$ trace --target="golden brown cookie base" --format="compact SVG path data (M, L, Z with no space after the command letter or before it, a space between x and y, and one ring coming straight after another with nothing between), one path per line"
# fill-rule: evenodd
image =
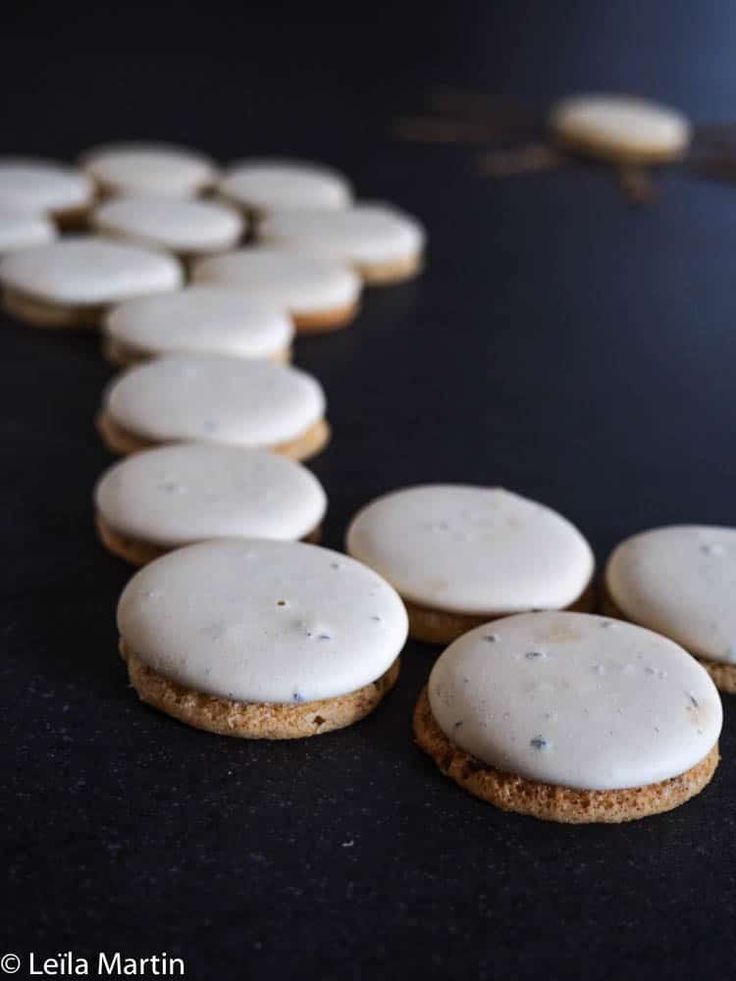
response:
M158 443L132 433L120 426L112 420L108 413L103 411L96 417L96 426L105 445L111 452L122 455L133 453L159 445L164 445L164 442ZM316 455L324 449L330 441L331 431L329 424L323 419L314 424L301 436L295 440L267 448L277 453L298 461L304 461ZM165 444L179 442L172 439Z
M95 515L95 525L100 541L107 550L113 554L136 566L142 566L176 549L200 540L195 538L190 542L184 542L176 546L164 546L138 539L132 538L111 527L97 511ZM321 526L318 526L301 540L313 544L318 544L321 539Z
M98 327L107 308L100 306L69 306L50 303L30 297L13 289L6 289L3 293L2 302L4 309L17 318L36 327L70 329Z
M409 633L413 639L436 644L448 644L470 630L482 625L512 614L506 613L480 614L468 614L437 610L419 605L404 599L409 619ZM592 612L595 607L595 589L592 581L578 599L565 609L571 612Z
M359 306L357 302L348 306L339 308L311 313L291 313L298 334L317 334L335 331L348 325L355 319L359 311Z
M423 257L421 253L417 253L404 259L383 263L359 264L357 268L365 283L372 286L389 285L411 279L420 274L423 268Z
M736 665L708 659L692 652L688 652L707 670L716 686L720 691L730 694L736 694ZM643 626L628 618L612 599L604 583L602 583L600 590L600 610L602 614L610 617Z
M595 139L574 134L557 131L554 135L555 141L564 149L574 154L596 159L623 166L655 166L679 161L685 154L688 147L682 147L675 150L658 148L640 149L626 148L615 142Z
M339 697L293 704L240 702L197 692L171 681L147 666L121 642L121 653L128 666L130 681L142 700L163 712L194 727L218 734L251 739L269 739L273 740L302 738L321 734L351 725L371 713L394 685L399 674L400 662L399 657L379 679L351 693Z
M640 787L611 790L582 790L537 782L498 770L482 762L452 743L440 728L432 715L426 686L421 693L414 712L414 731L418 744L436 763L443 772L471 794L503 810L529 815L544 820L565 823L617 823L641 818L673 809L697 794L709 783L719 762L719 752L717 743L704 759L683 774L658 783Z
M105 335L102 342L102 354L107 361L119 367L126 367L174 352L152 352L119 342ZM273 360L283 363L289 363L292 359L292 353L291 348L284 348L269 356L267 360ZM208 352L198 352L203 354Z

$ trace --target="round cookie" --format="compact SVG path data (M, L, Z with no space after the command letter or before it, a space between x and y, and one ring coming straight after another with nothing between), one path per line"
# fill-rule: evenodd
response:
M377 203L359 203L352 207L339 210L311 209L275 211L263 220L258 229L259 240L266 244L305 250L313 254L330 256L348 263L356 269L367 283L376 285L393 283L414 277L421 271L426 236L423 228L415 219L391 206Z
M617 546L608 560L604 575L604 608L611 614L661 633L681 645L700 660L723 691L736 693L736 529L727 527L685 525L658 528L634 535Z
M282 249L251 247L225 255L203 259L194 264L192 277L195 282L218 285L242 291L252 298L273 304L285 305L293 318L298 332L314 333L338 329L350 323L357 316L362 282L354 271L339 261Z
M186 260L231 249L238 244L245 230L245 222L239 213L225 204L215 202L163 196L141 196L114 198L103 203L92 213L92 225L101 234L134 241L142 244L166 249Z
M559 612L519 614L472 630L446 649L435 664L415 710L414 729L419 745L435 760L443 771L469 792L504 809L564 823L621 822L665 811L684 803L708 784L718 763L718 740L723 719L719 695L706 671L678 645L650 631L605 617Z
M65 227L75 226L83 222L94 197L94 184L82 171L67 165L40 159L4 157L0 159L0 206L50 215Z
M118 608L118 624L131 682L143 700L190 725L221 734L249 738L285 739L316 735L354 723L372 711L395 682L407 629L405 612L397 593L375 573L341 554L310 544L254 540L205 542L177 550L140 570L124 589Z
M549 124L555 138L574 151L619 164L641 165L665 163L680 158L686 152L691 136L691 128L687 118L677 111L640 98L622 95L592 94L574 96L563 100L554 106L550 114Z
M180 263L173 257L161 252L89 236L68 236L56 242L23 250L8 256L0 264L0 283L3 289L3 304L8 311L31 324L47 327L97 326L109 306L132 297L176 289L183 283L183 272Z
M320 452L329 441L329 428L324 418L325 400L323 391L316 379L300 370L268 360L180 354L161 357L124 370L107 388L97 425L104 442L114 452L126 454L157 444L194 441L250 448L267 448L302 461Z
M316 477L303 466L282 456L264 451L197 443L187 443L160 447L133 454L109 468L100 478L94 492L97 528L102 542L113 553L139 566L177 547L203 540L221 538L261 538L281 540L316 539L326 508L326 494Z
M304 162L273 160L243 160L231 164L226 170L218 185L219 194L248 213L261 216L279 208L295 209L314 208L338 209L348 206L352 200L352 189L348 181L342 175L324 166Z
M194 197L213 186L217 177L217 169L213 160L207 156L191 149L162 143L136 143L102 145L86 152L82 158L82 166L104 195L155 195L177 197Z
M0 257L19 250L49 243L56 239L57 233L55 225L43 213L24 210L17 207L11 207L0 203Z
M180 290L129 300L109 310L103 322L103 349L106 357L114 363L126 365L155 356L177 352L219 354L234 357L289 360L294 332L293 322L284 309L248 297L236 291L213 286L195 285Z
M569 521L553 510L504 489L455 485L426 485L399 490L380 497L363 508L352 521L347 534L347 551L390 581L407 603L412 638L435 643L448 643L477 625L515 612L544 609L592 610L593 555L587 541Z

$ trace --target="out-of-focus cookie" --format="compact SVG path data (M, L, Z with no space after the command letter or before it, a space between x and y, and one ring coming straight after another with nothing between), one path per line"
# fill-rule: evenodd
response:
M285 361L290 359L294 325L285 309L254 300L236 291L213 286L195 285L177 291L129 300L111 309L103 320L103 350L108 360L121 365L127 365L156 356L172 353L191 353L216 354L247 358L268 358Z
M331 432L325 418L325 396L317 380L303 371L268 360L180 354L162 357L129 368L112 381L105 394L102 409L97 421L102 439L113 452L125 454L158 444L195 441L231 446L271 449L294 459L303 460L314 456L326 446Z
M159 251L89 236L68 236L58 241L22 250L6 256L0 264L0 281L3 291L3 305L12 314L33 325L47 327L97 326L110 306L133 297L176 289L183 284L183 271L181 265L174 257Z
M140 196L114 198L101 204L92 214L92 226L101 234L169 250L184 260L188 260L229 250L237 246L245 230L245 221L237 211L223 203L167 196Z
M622 822L675 808L705 788L718 764L718 740L723 720L719 694L704 668L673 642L652 632L616 620L581 614L549 612L517 615L476 629L454 642L436 662L415 710L414 729L419 744L448 776L476 796L506 810L564 823Z
M83 156L81 162L84 169L104 195L148 195L182 197L193 197L212 187L217 179L217 168L213 160L200 152L188 148L162 143L132 142L99 146L87 151Z
M736 693L736 529L728 527L686 525L662 527L636 534L618 545L609 559L605 570L603 605L606 612L661 633L681 645L700 660L723 691Z
M142 565L175 548L203 540L225 538L262 538L280 540L316 540L327 505L326 494L316 477L299 463L270 452L199 443L189 443L159 447L133 454L109 468L98 481L94 494L97 530L106 548L133 564Z
M94 198L94 184L84 172L68 165L40 159L5 157L0 159L0 205L24 211L47 214L65 227L75 227L83 223Z
M271 160L239 160L228 167L218 185L219 194L249 214L262 216L281 208L292 209L315 208L338 209L348 206L352 200L352 188L346 178L337 172L321 165L297 161Z
M361 289L361 279L346 263L332 259L310 255L287 249L251 247L227 254L200 260L193 267L193 280L198 283L214 284L241 291L251 298L286 307L289 311L299 332L316 333L338 329L345 326L354 319L358 311Z
M571 609L587 611L593 609L592 580L594 565L592 550L583 536L570 522L552 509L503 489L453 485L425 485L400 490L385 495L368 504L355 516L347 532L347 551L385 577L405 600L410 618L410 631L413 638L435 643L447 643L479 624L517 612L542 609Z
M257 232L259 240L265 244L298 249L317 255L323 255L344 261L357 270L366 283L378 285L395 283L413 277L421 271L426 237L425 231L418 221L395 207L378 203L358 203L352 207L340 209L310 209L274 211L259 224Z
M182 548L149 564L132 578L123 593L117 611L122 650L131 680L141 699L187 724L216 733L244 738L285 739L317 735L355 723L371 712L395 683L399 668L399 655L406 638L406 614L396 592L371 570L338 553L312 545L251 539L202 543Z
M691 127L686 117L678 111L647 100L630 96L606 94L575 95L559 102L551 110L549 122L553 135L559 142L573 151L621 164L643 165L665 163L680 158L686 152L691 136Z
M41 212L30 211L17 207L6 206L0 202L0 257L19 250L49 243L57 239L57 231L53 222Z

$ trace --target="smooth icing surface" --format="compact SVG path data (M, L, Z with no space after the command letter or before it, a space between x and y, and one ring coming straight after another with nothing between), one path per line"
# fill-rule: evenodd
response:
M372 571L341 554L312 545L253 540L210 542L193 545L158 559L136 574L123 592L118 609L119 632L132 650L156 671L177 682L201 692L242 701L295 703L345 695L375 680L385 672L401 651L408 631L405 609L393 589Z
M285 306L295 315L327 311L350 307L358 301L361 288L360 278L347 266L338 261L278 248L251 247L220 256L202 259L195 264L192 276L195 282L219 284L246 292L250 297Z
M627 618L669 637L693 653L711 660L736 664L736 528L708 526L670 526L642 532L624 541L612 553L605 572L606 587L612 600Z
M437 660L429 680L429 704L440 727L451 741L489 765L534 781L582 789L605 790L646 786L679 775L701 761L717 742L723 720L718 692L704 668L678 646L653 632L622 622L585 614L548 612L520 614L473 630L454 642Z
M175 289L183 283L183 270L175 258L164 253L125 243L119 243L95 237L67 236L57 242L24 250L7 256L0 264L0 281L7 288L50 302L65 304L110 304L135 296Z
M239 241L245 229L245 222L242 216L231 207L219 203L183 198L139 195L132 197L122 197L109 200L96 209L92 217L93 226L101 233L163 247L182 254L207 253L233 248Z
M172 547L212 538L243 537L295 540L306 536L321 523L326 507L326 497L322 486L309 470L295 462L267 451L192 443L158 447L131 455L109 468L101 478L95 490L95 504L105 521L114 529L136 539Z
M293 323L285 310L250 298L236 291L212 286L200 285L166 293L129 300L112 309L106 316L103 327L108 338L148 355L181 352L200 352L242 357L269 357L288 349L294 336Z
M193 196L214 183L217 175L216 165L209 157L188 148L156 143L124 143L96 147L85 154L82 161L85 171L108 191L120 194L137 194L175 196Z
M342 175L324 166L303 162L275 160L243 160L229 166L217 188L222 195L243 207L264 213L277 208L342 208L350 204L353 192L349 183Z
M430 608L472 614L501 614L533 609L559 609L573 603L585 589L593 573L594 559L588 543L574 526L555 511L504 489L453 485L425 485L396 491L374 500L356 515L347 532L347 551L379 572L407 599Z
M0 205L27 210L46 212L61 212L86 207L93 197L94 189L89 177L76 168L46 160L0 157Z
M646 100L634 97L600 94L572 96L560 102L553 109L550 119L552 127L564 136L612 146L619 145L625 150L658 151L675 153L684 148L690 140L690 126L686 118L679 112Z
M106 391L105 406L115 422L127 430L156 442L197 441L252 447L269 447L297 439L324 416L325 396L317 380L300 370L268 360L180 354L167 356L135 366L120 374Z
M391 206L378 203L360 203L341 210L311 209L275 211L259 225L258 236L264 243L309 250L317 254L328 255L355 264L387 263L403 260L421 253L425 242L425 233L421 225L412 217Z
M22 249L49 243L57 237L57 232L53 223L43 214L6 206L0 203L0 255Z

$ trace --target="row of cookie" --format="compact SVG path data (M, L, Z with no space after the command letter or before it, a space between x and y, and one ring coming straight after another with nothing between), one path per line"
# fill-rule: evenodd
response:
M502 489L452 485L428 485L391 492L366 505L352 521L346 537L347 553L380 573L399 592L407 608L411 635L418 640L446 644L481 624L507 613L550 609L592 612L598 606L618 619L626 619L671 638L701 661L724 691L736 691L736 529L704 526L674 526L639 533L617 547L608 561L600 590L595 588L593 552L576 526L552 509ZM138 564L174 548L205 539L225 537L315 538L327 507L324 492L314 477L292 463L267 454L199 443L159 447L133 456L113 466L99 481L95 493L96 521L108 548Z
M623 821L671 809L701 791L717 767L722 710L716 686L703 667L676 643L636 625L591 614L549 611L498 618L462 635L439 656L415 709L414 728L418 743L454 781L497 806L547 819L570 822ZM132 684L143 701L190 725L220 734L256 739L291 739L326 733L365 718L396 683L409 621L400 596L382 576L355 558L305 543L233 538L188 545L156 559L135 574L123 592L118 608L120 647Z

